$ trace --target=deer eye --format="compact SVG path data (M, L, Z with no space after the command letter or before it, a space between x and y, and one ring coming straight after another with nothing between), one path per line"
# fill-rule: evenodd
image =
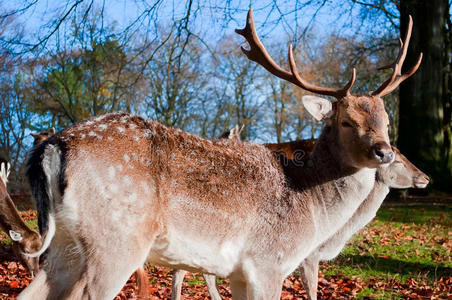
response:
M345 121L342 121L341 125L344 127L352 127L352 126L349 122Z

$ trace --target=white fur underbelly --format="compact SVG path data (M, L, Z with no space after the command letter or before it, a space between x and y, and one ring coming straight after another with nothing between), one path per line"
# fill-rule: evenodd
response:
M164 236L160 236L154 241L147 260L151 263L165 266L177 269L182 269L192 271L197 271L214 274L221 277L226 277L234 271L239 265L244 242L239 239L220 241L216 241L213 237L203 238L199 235L183 233L173 229L168 231L169 233Z

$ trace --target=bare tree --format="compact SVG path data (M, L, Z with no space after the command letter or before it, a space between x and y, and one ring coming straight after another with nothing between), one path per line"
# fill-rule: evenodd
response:
M25 99L27 95L26 88L24 84L23 73L15 74L8 72L3 72L0 78L0 156L7 160L11 165L11 171L9 189L15 191L22 189L24 186L23 176L24 172L23 166L27 145L25 141L26 137L26 130L32 121L33 115L27 106Z
M202 91L209 81L209 77L204 74L202 50L199 44L194 39L185 45L185 38L176 35L167 41L167 47L160 48L153 52L154 59L149 64L145 71L146 83L145 97L138 110L143 111L146 116L158 120L164 124L181 128L189 129L194 127L192 123L196 120L197 113L195 109L202 97Z

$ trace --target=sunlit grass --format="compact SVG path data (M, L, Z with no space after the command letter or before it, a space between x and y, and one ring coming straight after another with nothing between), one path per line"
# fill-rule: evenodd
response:
M452 244L450 235L452 230L452 211L450 206L445 205L440 207L432 206L413 207L381 208L377 215L376 219L357 235L352 240L335 260L327 263L322 263L321 269L325 275L342 275L347 277L358 276L364 281L375 280L386 282L399 282L403 284L409 279L413 279L424 282L429 285L433 285L442 276L452 276L452 264L450 252L452 248ZM396 299L401 297L397 292L375 290L371 288L365 288L355 297L362 298L372 295L376 299Z

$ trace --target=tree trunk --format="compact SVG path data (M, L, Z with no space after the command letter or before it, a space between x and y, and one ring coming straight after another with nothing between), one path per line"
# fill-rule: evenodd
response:
M442 190L452 190L451 123L451 112L450 63L450 29L446 28L449 18L449 5L448 0L400 0L400 7L401 18L400 29L403 37L407 29L408 15L412 15L414 23L412 35L407 57L404 66L405 71L413 66L420 52L423 52L423 61L417 73L400 85L400 101L399 134L398 145L401 151L416 165L423 171L431 176L434 188Z

